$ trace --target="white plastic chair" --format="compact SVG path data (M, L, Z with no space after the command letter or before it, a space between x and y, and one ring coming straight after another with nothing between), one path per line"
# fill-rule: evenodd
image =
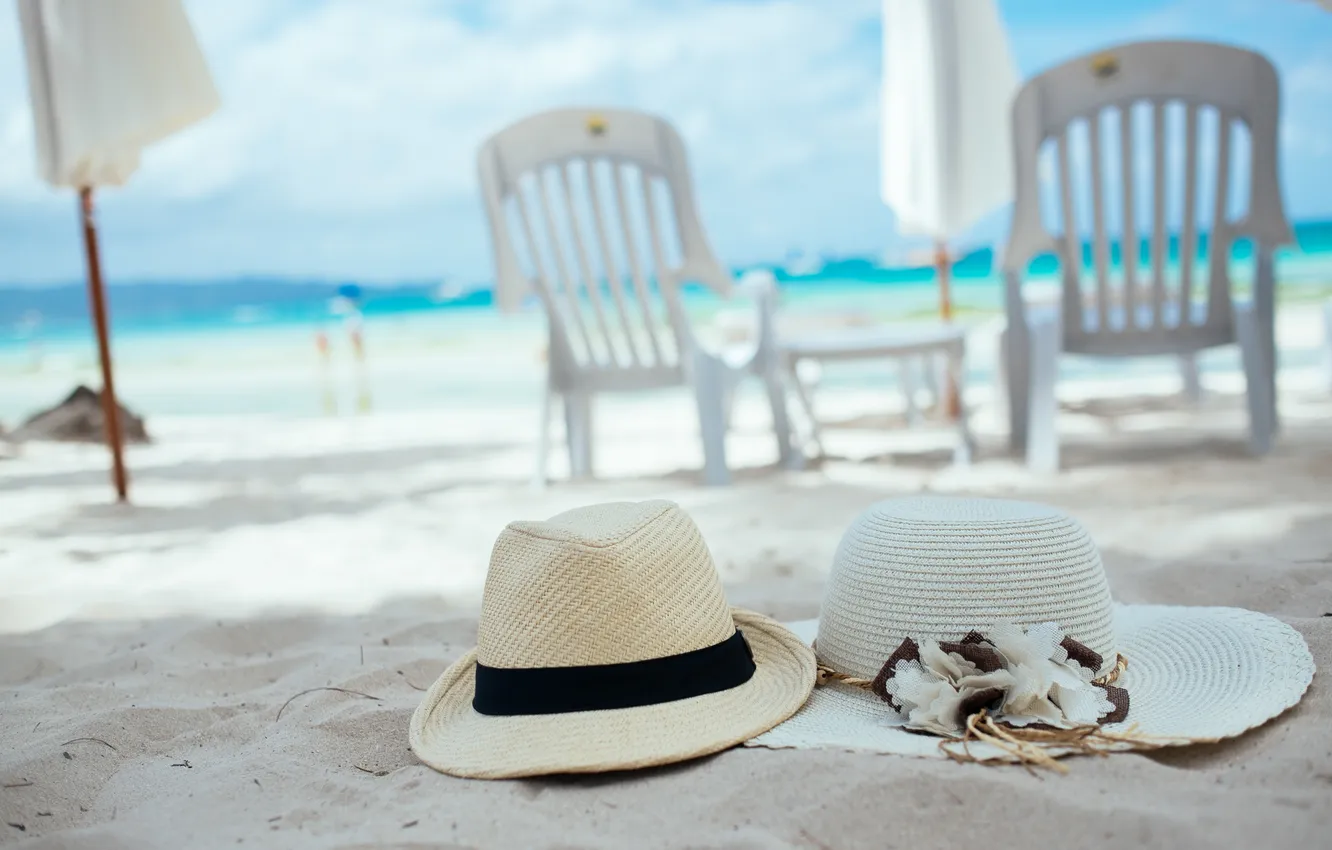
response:
M724 360L701 347L682 306L681 284L700 282L723 296L732 294L732 277L713 255L698 217L683 141L666 121L642 113L612 109L560 109L528 117L496 133L481 146L478 159L481 189L490 228L501 307L511 307L534 290L544 308L549 325L548 376L542 407L535 485L545 483L552 399L562 400L573 476L591 476L593 463L592 399L596 394L690 386L697 402L708 485L725 485L730 479L725 452L729 400L736 381L745 374L760 376L767 390L782 464L798 467L773 338L773 292L759 293L761 334L749 358Z
M1014 102L1015 209L1004 266L1008 325L1004 345L1012 444L1035 470L1058 468L1056 377L1060 353L1112 358L1172 355L1188 358L1219 345L1239 344L1246 376L1251 450L1258 455L1270 450L1277 428L1273 251L1293 239L1279 194L1277 138L1279 81L1273 65L1260 54L1228 46L1193 42L1143 42L1073 59L1028 81ZM1052 252L1060 263L1062 295L1057 306L1039 310L1024 302L1021 286L1031 259ZM1116 223L1120 244L1139 245L1139 178L1151 173L1149 256L1122 251L1122 273L1112 274L1110 232ZM1246 238L1253 242L1254 266L1252 301L1233 300L1230 262L1233 243ZM1206 284L1200 296L1194 274L1199 244L1199 196L1210 187ZM1167 201L1182 208L1179 238L1179 276L1169 280ZM1090 210L1094 275L1084 290L1081 233L1076 212ZM1048 142L1056 165L1052 191L1042 192L1041 155ZM1090 149L1084 158L1072 151L1078 130Z

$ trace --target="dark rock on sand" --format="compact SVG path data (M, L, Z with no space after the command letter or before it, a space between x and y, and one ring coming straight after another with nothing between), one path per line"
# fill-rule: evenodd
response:
M105 421L100 393L81 385L59 404L30 418L9 436L12 441L41 440L87 442L106 442ZM146 443L150 441L142 418L120 405L118 409L124 443Z

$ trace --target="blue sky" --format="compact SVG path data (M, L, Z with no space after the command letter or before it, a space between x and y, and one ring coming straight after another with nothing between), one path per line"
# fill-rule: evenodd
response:
M249 274L384 281L450 278L474 282L489 278L488 245L475 188L474 150L486 135L525 114L558 105L626 105L666 115L680 128L690 148L703 218L719 254L733 264L781 257L788 249L875 256L903 246L878 195L879 0L580 0L380 0L192 0L186 4L224 99L222 112L148 151L142 169L127 187L102 193L101 215L106 269L111 279L213 279ZM1000 0L1019 70L1026 77L1075 54L1129 39L1180 37L1225 41L1266 52L1282 72L1284 105L1282 139L1285 196L1292 219L1332 218L1332 14L1301 0L1118 0L1112 4L1053 0ZM0 282L36 283L77 280L82 273L73 197L44 187L34 175L27 93L13 3L0 10ZM970 241L983 241L1002 232L1002 214L980 225Z

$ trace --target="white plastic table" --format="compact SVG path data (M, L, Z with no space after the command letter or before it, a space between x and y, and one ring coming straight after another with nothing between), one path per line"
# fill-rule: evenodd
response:
M821 455L824 451L820 426L814 411L810 389L800 377L799 366L802 361L819 363L856 360L892 360L900 363L909 422L918 418L908 366L911 359L942 360L953 385L958 388L959 408L955 422L958 438L953 457L957 463L968 463L974 451L975 441L970 430L964 392L966 331L958 325L939 324L918 327L846 329L837 332L778 340L778 347L802 406L811 423L811 437Z

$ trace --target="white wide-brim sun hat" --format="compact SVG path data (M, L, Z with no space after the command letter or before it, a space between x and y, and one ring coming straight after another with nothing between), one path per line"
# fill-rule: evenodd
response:
M904 640L957 642L973 630L983 634L1000 622L1028 626L1050 622L1104 659L1103 674L1114 670L1117 657L1126 662L1113 684L1128 693L1128 716L1101 728L1134 741L1125 748L1180 745L1231 738L1269 721L1297 703L1310 685L1316 668L1306 642L1292 627L1264 614L1236 608L1113 604L1097 549L1086 531L1067 515L1047 506L1003 500L919 497L881 502L868 509L846 532L835 558L820 618L788 625L815 648L822 669L846 676L873 680ZM836 681L819 686L796 716L746 744L772 748L833 748L943 758L948 738L907 729L907 718L871 691ZM964 749L972 760L1009 760L1011 751L973 740Z
M426 693L411 719L408 739L419 760L440 771L462 777L501 778L632 769L682 761L733 747L790 717L806 701L815 680L814 652L778 622L756 613L729 607L706 545L691 518L670 501L595 505L566 512L547 522L512 522L496 542L484 592L477 647L447 668Z

